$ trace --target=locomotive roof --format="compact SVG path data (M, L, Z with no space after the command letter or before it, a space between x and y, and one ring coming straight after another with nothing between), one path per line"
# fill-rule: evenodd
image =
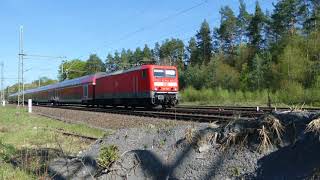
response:
M121 70L109 73L101 72L91 75L89 75L73 79L69 80L66 80L58 83L40 87L33 89L26 90L25 89L24 94L39 92L55 88L60 88L70 86L72 86L84 83L89 83L94 82L94 80L99 78L109 76L116 75L133 71L143 69L147 69L152 67L161 68L171 68L175 66L171 66L153 65L142 65L129 69L125 70ZM15 94L11 94L9 97L18 95L18 93L14 93Z

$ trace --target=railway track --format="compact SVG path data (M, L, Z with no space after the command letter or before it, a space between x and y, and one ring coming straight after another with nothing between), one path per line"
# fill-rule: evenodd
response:
M119 114L124 115L131 115L138 116L159 118L179 120L201 122L207 122L220 121L220 122L233 120L236 119L249 120L253 120L269 112L270 111L259 111L259 112L252 110L247 110L243 111L238 109L221 109L199 108L181 107L173 108L162 110L147 110L143 108L130 109L120 108L110 108L112 107L102 108L94 107L78 106L70 105L56 106L40 105L43 107L57 108L64 109L84 111Z
M199 106L183 105L179 105L175 108L178 109L191 109L200 110L198 109L205 110L213 110L228 111L232 110L237 111L247 111L252 112L256 111L261 112L283 111L290 111L296 109L293 107L266 107L262 106L258 107L248 106ZM315 111L320 111L320 108L311 107L313 108L307 107L303 107L301 108L297 108L298 110Z

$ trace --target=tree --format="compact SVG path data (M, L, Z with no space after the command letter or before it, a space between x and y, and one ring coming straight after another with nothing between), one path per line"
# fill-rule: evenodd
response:
M256 3L255 12L250 22L248 29L248 33L250 44L250 46L254 48L255 53L259 52L260 49L262 49L262 45L264 41L263 35L263 31L265 24L265 16L261 9L260 4L259 6L258 0Z
M237 37L238 44L247 43L248 41L247 35L248 33L248 26L250 22L251 18L251 15L247 12L246 5L244 2L244 0L239 0L240 5L239 8L239 14L237 18L237 31L238 39Z
M169 65L175 65L181 68L182 68L183 64L184 54L185 54L184 49L184 44L182 40L178 39L172 39L170 40L168 39L161 45L160 50L160 58L162 62L162 64Z
M234 49L236 44L238 27L237 26L237 19L234 14L233 10L228 6L224 6L226 7L221 8L220 12L221 18L220 26L217 30L216 28L216 34L217 34L220 41L222 51L227 54L234 54Z
M73 79L79 77L80 77L86 74L86 62L82 61L78 59L73 59L75 60L67 61L63 62L59 67L58 77L59 81L62 81L66 79Z
M275 5L274 6L274 11L271 17L272 19L272 25L274 39L277 41L278 40L282 37L288 36L292 36L293 34L297 32L297 29L302 28L301 27L305 21L304 17L305 17L307 9L305 4L304 1L300 0L279 0L277 4Z
M320 31L320 1L318 0L307 0L308 2L308 7L309 13L307 18L304 24L304 29L308 32L316 31Z
M122 64L120 55L118 51L115 51L113 59L114 61L114 71L116 71L122 69L123 64Z
M199 56L199 52L198 51L196 39L193 37L192 37L189 42L189 44L187 48L189 63L192 65L201 64L201 59L200 61L198 54Z
M199 50L199 53L198 53L201 63L209 64L207 63L209 63L212 56L212 52L213 50L211 33L209 25L205 19L204 21L201 25L200 29L197 34L196 36L197 40L197 46Z
M95 54L91 54L89 57L89 58L86 63L85 70L86 72L85 73L86 75L93 74L99 72L104 72L105 70L104 65L101 59Z
M127 50L123 49L122 50L120 56L120 64L119 62L120 69L126 69L130 67L129 62L129 55Z
M138 49L137 47L133 55L133 62L131 62L131 64L136 65L141 64L141 62L143 59L143 52L140 48L139 46Z
M143 50L143 59L147 60L151 60L152 56L152 53L150 49L146 43Z
M160 44L157 42L156 41L153 51L152 49L152 53L153 59L157 62L155 63L160 64Z

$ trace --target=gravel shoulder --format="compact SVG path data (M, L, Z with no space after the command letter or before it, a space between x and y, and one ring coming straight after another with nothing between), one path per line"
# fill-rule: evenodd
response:
M283 142L272 146L267 151L258 151L259 143L253 141L251 145L231 144L223 150L225 139L224 134L232 134L241 130L241 124L237 123L231 126L221 126L214 124L178 124L170 126L160 127L153 125L142 126L138 127L136 126L118 129L111 135L97 141L86 151L79 155L79 157L71 159L58 159L51 163L50 169L62 178L75 179L91 178L100 179L313 179L320 178L319 174L320 170L320 141L317 135L310 133L305 133L305 129L308 123L315 119L320 117L320 113L292 112L274 114L286 128L283 134ZM114 145L119 149L119 159L114 162L108 169L101 169L97 163L101 148ZM294 141L291 140L294 133ZM290 128L294 127L294 131ZM259 136L255 139L259 140Z
M84 111L65 109L34 106L33 111L35 113L42 114L71 123L83 123L95 128L108 129L106 130L112 129L117 130L115 129L127 128L146 127L150 126L162 127L182 125L193 124L192 122L173 120L155 118L124 115L107 113Z

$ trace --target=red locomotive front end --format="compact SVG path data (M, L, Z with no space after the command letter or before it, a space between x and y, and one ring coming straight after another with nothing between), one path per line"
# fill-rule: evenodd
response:
M160 104L163 106L172 107L170 106L175 106L178 102L178 93L179 89L178 78L178 73L176 67L172 66L158 66L154 65L150 67L151 73L151 77L150 79L152 83L151 84L151 89L153 93L152 95L154 104Z

